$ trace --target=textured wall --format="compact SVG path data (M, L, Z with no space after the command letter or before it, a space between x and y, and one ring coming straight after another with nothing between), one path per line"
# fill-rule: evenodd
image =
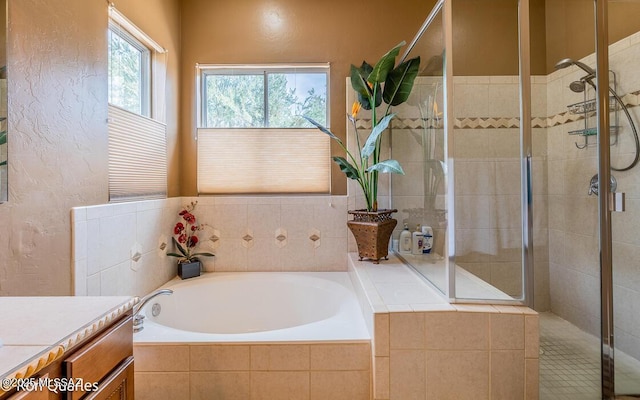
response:
M71 293L71 276L70 207L103 203L108 200L107 151L107 3L100 0L68 0L53 2L38 0L19 0L10 3L9 68L11 79L9 83L9 157L9 202L0 206L0 295L65 295ZM172 99L177 91L178 53L176 49L179 25L176 0L154 0L152 7L131 6L130 19L147 29L158 24L154 31L162 36L157 40L169 49L174 59L170 65L171 83L167 85L167 91ZM173 120L169 133L170 155L177 144L177 105L174 101L168 114ZM117 2L127 12L127 4L137 2L131 0ZM156 8L166 10L162 19L154 12ZM176 184L170 184L173 193L177 191Z
M27 0L10 3L9 68L12 77L9 83L9 155L9 202L0 206L0 218L3 228L0 234L0 295L70 294L70 234L69 211L72 205L103 202L107 200L106 59L106 3L98 1L66 0L64 4L39 0Z

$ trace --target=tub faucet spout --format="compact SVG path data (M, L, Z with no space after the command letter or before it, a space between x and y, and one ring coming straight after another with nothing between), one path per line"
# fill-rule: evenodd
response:
M169 295L173 293L173 290L169 289L159 289L147 295L140 299L138 303L134 306L133 311L133 327L134 333L143 330L143 324L145 316L139 314L143 307L147 303L154 298L160 295Z

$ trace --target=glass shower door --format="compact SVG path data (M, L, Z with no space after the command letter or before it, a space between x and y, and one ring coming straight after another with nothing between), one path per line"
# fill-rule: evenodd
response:
M640 23L635 19L630 19L628 15L640 15L640 5L636 2L608 1L608 26L614 30L610 33L609 60L609 69L617 74L615 85L610 84L617 97L612 102L612 106L619 115L617 119L618 123L612 134L614 145L610 145L611 173L616 181L616 191L625 195L625 212L611 212L613 292L613 334L615 377L615 395L640 395L640 164L637 160L640 156L640 143L638 139L638 129L640 129L640 109L638 100L640 92ZM621 40L617 36L624 36ZM616 32L622 29L627 31Z

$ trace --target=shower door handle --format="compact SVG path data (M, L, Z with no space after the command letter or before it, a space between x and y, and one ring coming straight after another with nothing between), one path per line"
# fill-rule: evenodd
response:
M615 212L624 212L625 210L625 193L623 192L610 192L610 211Z

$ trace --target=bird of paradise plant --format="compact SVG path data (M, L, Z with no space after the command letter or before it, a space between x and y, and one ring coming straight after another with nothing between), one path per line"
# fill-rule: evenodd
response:
M395 65L400 48L405 45L404 41L387 52L373 67L364 60L360 67L351 65L350 73L351 85L356 92L358 99L353 105L351 113L348 118L354 127L358 154L354 155L347 148L343 141L328 129L312 119L305 116L307 120L338 143L345 152L347 157L336 156L332 157L346 177L357 181L363 192L367 207L367 211L378 211L378 173L388 173L405 174L398 161L393 159L381 160L381 135L388 127L395 114L391 113L391 107L400 105L408 99L419 70L420 58L416 57ZM364 144L361 143L356 124L356 119L361 107L372 112L372 130ZM386 106L383 113L379 114L377 108L384 102Z

